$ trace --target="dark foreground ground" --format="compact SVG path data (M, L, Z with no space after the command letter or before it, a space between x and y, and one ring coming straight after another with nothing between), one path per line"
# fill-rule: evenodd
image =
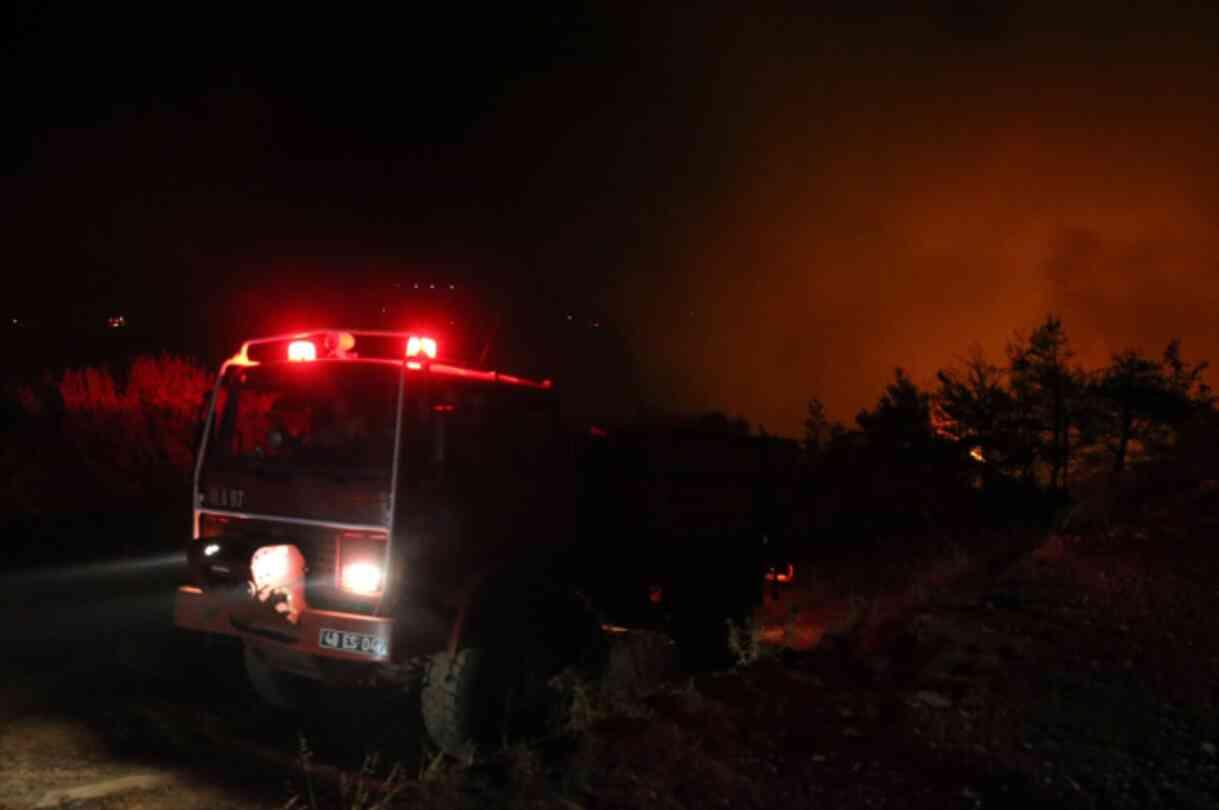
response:
M421 744L418 714L406 696L342 694L319 697L316 716L306 722L263 709L243 686L236 649L177 634L169 627L169 592L179 573L173 556L2 576L0 595L6 625L0 677L0 808L115 808L386 807L693 808L716 807L938 808L1117 807L1213 808L1219 805L1219 572L1213 527L1125 529L1087 538L1057 535L1025 540L989 554L977 549L912 569L906 578L876 577L877 557L801 572L800 587L769 603L759 646L742 645L746 666L729 672L661 680L645 673L646 696L575 681L562 686L570 708L563 725L542 741L512 742L473 765L439 758ZM629 654L608 682L616 688L632 684Z

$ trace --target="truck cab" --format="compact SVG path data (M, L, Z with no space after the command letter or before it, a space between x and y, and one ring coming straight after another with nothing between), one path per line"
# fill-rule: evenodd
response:
M240 638L249 679L261 696L284 709L295 703L292 685L303 678L322 684L421 686L427 731L446 751L460 748L484 729L496 683L520 683L524 674L501 649L511 637L514 658L527 657L533 675L544 675L587 639L591 617L569 607L572 597L554 562L573 537L573 476L551 383L448 363L434 339L418 334L353 330L318 330L249 340L220 369L208 409L194 476L193 535L186 550L191 582L178 590L174 618L180 628Z

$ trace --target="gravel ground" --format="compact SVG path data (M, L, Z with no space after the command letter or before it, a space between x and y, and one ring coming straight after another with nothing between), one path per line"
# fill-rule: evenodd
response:
M643 698L585 686L565 694L575 700L568 730L541 741L513 743L473 766L432 758L418 742L418 719L402 696L330 695L308 721L267 712L245 691L232 649L204 646L169 629L166 585L177 575L170 569L143 569L47 583L6 581L4 610L14 621L0 679L0 809L56 805L87 808L280 807L293 795L324 808L361 806L337 787L372 753L385 762L366 776L374 798L392 762L403 763L395 807L730 807L939 808L1022 807L1219 807L1219 621L1215 616L1217 569L1208 531L1188 531L1130 531L1086 539L1054 535L1014 562L941 581L918 601L892 599L899 607L852 625L850 608L827 604L801 618L799 650L765 646L757 663L729 672L677 678ZM62 791L121 781L113 794L76 798ZM299 750L304 738L313 778L304 779Z

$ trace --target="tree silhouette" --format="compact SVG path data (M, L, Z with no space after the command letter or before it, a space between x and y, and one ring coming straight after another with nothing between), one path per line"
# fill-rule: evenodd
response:
M1037 454L1049 467L1049 489L1059 494L1066 491L1073 449L1072 442L1073 430L1078 431L1083 413L1081 407L1085 391L1084 373L1069 366L1074 353L1060 319L1051 314L1025 340L1018 337L1009 346L1011 390L1024 423L1035 433Z
M870 445L891 450L900 455L915 455L926 452L934 445L936 440L931 421L930 395L920 389L906 374L900 367L895 370L895 380L887 386L873 411L860 410L855 419Z
M803 447L808 458L815 459L821 456L834 441L838 439L846 432L846 428L840 423L831 421L826 415L824 406L819 398L814 397L807 403L807 414L803 424L804 430Z
M988 362L979 349L975 349L959 368L943 370L937 373L939 386L934 396L936 411L942 422L941 431L959 443L960 452L971 454L975 460L983 463L983 476L988 479L1001 472L1027 474L1033 460L1033 449L1028 439L1028 431L1023 429L1015 398L1005 385L1006 370Z
M1204 361L1191 366L1182 359L1180 351L1180 338L1171 340L1163 353L1161 363L1168 389L1176 399L1178 407L1175 417L1180 420L1188 418L1200 410L1209 410L1215 406L1215 397L1210 387L1204 382L1203 375L1210 364Z
M1131 349L1114 355L1110 365L1096 374L1090 388L1104 443L1112 456L1112 475L1119 478L1127 467L1133 445L1145 450L1151 445L1162 446L1171 443L1180 427L1194 416L1213 407L1214 397L1202 377L1208 364L1191 365L1182 360L1179 340L1173 339L1165 349L1160 360L1156 362Z
M1098 374L1091 388L1096 400L1103 406L1097 421L1103 426L1105 442L1112 457L1112 474L1118 478L1125 469L1131 443L1145 440L1156 424L1169 417L1171 408L1168 384L1161 365L1130 349L1114 356L1110 365Z

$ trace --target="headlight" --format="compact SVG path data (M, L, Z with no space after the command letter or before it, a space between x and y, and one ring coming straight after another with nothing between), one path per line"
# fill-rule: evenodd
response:
M285 584L289 577L291 567L291 548L286 545L260 547L252 556L250 569L252 578L257 588L274 587Z
M342 590L360 596L379 596L385 589L385 567L386 541L384 537L368 533L344 532L340 537L339 547L338 584Z
M355 561L344 564L341 571L340 584L343 589L359 595L368 596L379 594L383 590L384 582L384 572L382 566L376 563L365 561Z

